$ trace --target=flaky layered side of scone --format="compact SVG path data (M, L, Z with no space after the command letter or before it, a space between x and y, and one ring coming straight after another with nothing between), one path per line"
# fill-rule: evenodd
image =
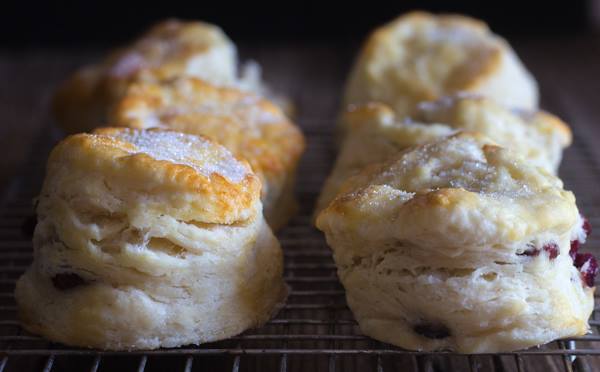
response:
M138 128L166 128L182 132L208 136L226 147L237 156L247 160L262 181L262 198L266 219L274 229L283 227L296 210L296 204L293 192L297 164L305 146L304 138L299 128L294 125L277 106L255 94L240 91L236 89L217 87L199 79L186 77L181 77L156 83L138 83L131 86L114 108L110 117L110 122L116 125L128 126Z
M362 104L372 101L378 101L388 104L402 117L413 115L417 103L461 91L475 92L491 98L506 106L527 109L536 109L538 104L538 90L536 82L524 67L506 41L491 32L485 23L468 17L456 15L434 15L423 12L410 12L375 30L368 38L355 63L348 80L344 97L345 104Z
M558 118L548 113L541 111L528 112L504 108L490 99L475 95L460 93L431 102L424 102L418 105L417 111L413 118L401 120L389 106L380 103L352 106L342 115L341 119L347 131L334 167L323 188L317 206L317 212L325 208L337 194L340 186L347 178L363 169L367 165L382 161L409 147L430 142L459 131L477 132L483 134L495 142L510 149L530 165L540 167L551 173L557 173L563 151L571 142L571 132L568 126Z
M239 161L225 148L205 138L168 131L107 128L94 133L70 136L57 145L50 156L37 210L38 222L34 236L34 262L17 283L15 295L22 323L28 331L42 335L53 341L77 346L116 350L135 349L150 349L202 343L227 338L264 323L271 317L285 299L287 290L282 277L282 251L261 213L260 182L245 162Z
M373 338L412 350L434 350L447 349L468 353L509 351L545 343L558 338L581 335L588 331L588 319L593 308L594 277L597 272L597 263L591 255L576 252L579 244L585 240L586 232L572 193L564 190L560 179L534 167L528 166L505 150L482 138L462 134L407 150L386 162L370 167L347 181L341 194L318 216L317 225L325 234L334 254L339 276L346 290L347 300L362 331Z
M290 101L283 97L273 94L261 80L260 66L253 61L239 68L236 47L220 28L214 25L197 21L182 21L171 19L157 24L130 44L111 53L101 62L87 66L77 71L58 88L53 101L53 111L58 122L67 133L83 132L106 124L107 111L122 95L131 83L141 81L154 81L180 76L192 76L204 79L220 86L229 86L271 97L289 113L293 110Z

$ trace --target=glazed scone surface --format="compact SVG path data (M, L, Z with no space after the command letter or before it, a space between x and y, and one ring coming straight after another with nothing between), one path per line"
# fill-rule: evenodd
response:
M562 151L572 143L572 135L569 126L557 117L544 111L512 110L501 106L489 98L471 94L457 94L444 97L437 101L420 103L413 119L418 122L429 123L443 123L463 130L483 133L500 145L509 148L520 155L531 165L542 167L547 171L556 174L562 158Z
M256 95L231 88L217 87L201 80L187 77L167 80L155 83L138 83L131 86L115 107L110 116L110 122L117 125L139 128L166 128L182 132L207 136L225 146L237 156L247 160L262 181L262 197L265 215L270 225L274 228L282 227L295 211L296 207L293 191L293 186L297 164L305 146L304 138L301 132L285 115L279 108L267 100Z
M420 103L413 118L401 120L388 105L380 103L369 103L365 105L352 105L340 118L346 131L335 165L322 190L317 207L317 212L325 208L339 192L340 185L348 178L368 165L383 161L408 147L427 143L460 131L481 133L500 145L509 148L517 155L522 157L529 165L541 167L548 172L556 174L564 150L571 142L571 132L568 126L558 118L544 111L528 112L504 108L491 100L477 95L460 93L436 101Z
M113 350L150 349L202 343L227 338L264 323L271 317L285 299L286 288L282 278L282 254L278 243L261 214L260 182L247 164L236 159L224 148L205 138L167 131L109 128L99 130L94 134L81 134L69 137L57 145L49 158L46 177L37 207L38 223L34 235L34 263L18 281L15 294L21 319L27 330L64 344Z
M333 168L321 190L317 204L315 214L326 208L329 204L339 193L341 185L349 178L362 170L366 166L387 160L392 156L409 147L434 141L446 136L453 134L456 130L446 125L438 124L426 124L407 121L398 121L396 115L389 106L379 103L371 103L364 105L352 106L342 115L341 119L347 131L341 146Z
M285 107L291 110L291 103L285 98L273 95L261 80L261 72L258 64L250 63L238 69L238 63L236 47L220 28L214 25L197 21L182 21L171 19L157 24L126 47L116 50L99 63L82 68L60 86L54 98L53 107L58 122L66 132L73 133L87 131L106 124L106 116L115 101L119 99L131 83L143 81L157 81L182 76L191 76L201 78L219 86L230 86L264 95L271 96Z
M534 167L528 166L505 150L478 136L462 134L408 150L383 163L369 167L344 183L341 194L318 216L317 223L333 250L339 276L346 290L348 302L364 334L414 351L447 349L470 353L516 350L548 342L557 338L586 334L588 328L587 321L593 307L593 292L584 279L587 274L576 267L570 254L572 240L582 236L583 226L572 193L564 190L559 179Z
M69 133L87 131L106 123L107 111L116 99L120 97L131 82L141 80L153 80L185 74L209 78L216 83L225 84L235 81L237 65L235 47L219 27L201 22L182 22L175 20L168 20L155 26L127 47L115 51L106 57L101 63L90 65L79 70L59 87L53 102L53 108L60 125Z
M422 12L410 12L375 30L369 37L360 53L350 74L345 93L344 104L362 104L372 101L378 101L388 104L402 117L413 115L417 103L461 91L477 92L508 106L536 110L538 102L537 85L508 44L490 31L485 23L471 18L455 15L434 15Z
M237 72L236 50L234 45L218 26L198 21L184 22L173 19L159 23L151 28L130 45L114 53L100 66L109 77L122 78L127 78L137 74L150 74L158 78L166 78L184 74L202 77L212 81L217 84L230 84L235 81Z

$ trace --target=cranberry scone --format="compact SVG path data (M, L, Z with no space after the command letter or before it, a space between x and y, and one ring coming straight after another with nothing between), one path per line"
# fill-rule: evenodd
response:
M538 104L538 85L505 40L491 32L484 22L464 16L454 15L435 15L423 12L410 12L375 30L367 39L355 63L348 80L344 98L345 104L362 104L372 101L379 101L390 105L401 117L413 115L418 102L436 99L460 91L475 92L491 98L506 106L527 109L536 109Z
M225 146L235 155L248 161L256 174L262 179L262 199L265 217L273 229L283 227L296 210L296 203L293 190L297 165L305 146L305 140L301 132L276 105L257 95L232 88L218 87L196 78L186 76L154 83L142 82L131 85L120 101L116 103L109 120L112 124L137 128L165 128L186 133L206 136Z
M479 136L460 134L404 151L386 162L371 166L347 181L338 197L318 216L317 225L325 234L334 255L339 277L346 290L347 301L363 333L376 339L412 350L437 350L446 349L467 353L499 352L527 348L560 338L582 335L589 331L588 319L593 309L594 278L598 270L595 259L589 254L578 252L579 247L585 240L589 226L579 214L573 193L565 190L559 179L512 156L510 152Z
M427 143L460 131L477 132L485 135L496 143L508 148L531 165L540 167L553 174L557 172L564 148L570 145L572 137L569 127L557 117L542 111L527 112L508 109L487 98L468 94L460 93L437 101L420 103L414 118L401 120L388 105L377 103L350 107L340 118L347 130L334 167L323 188L318 202L317 211L323 210L333 199L339 190L340 185L350 176L358 172L367 165L382 161L411 146Z
M271 97L286 110L292 110L290 102L286 99L272 93L261 80L260 66L252 61L240 67L238 61L236 47L220 28L214 25L197 21L183 21L171 19L157 24L130 44L111 53L100 62L83 68L76 72L58 88L53 101L53 111L58 122L66 132L73 133L87 131L105 124L107 111L133 81L153 81L179 76L195 76L221 86L231 86Z
M150 349L208 342L223 339L264 323L276 312L286 297L287 289L282 277L282 253L278 242L264 220L260 198L260 182L245 162L238 160L225 148L205 138L168 131L115 128L101 128L94 133L70 136L57 145L50 156L37 210L38 221L34 235L34 262L17 282L15 295L21 320L27 330L63 344L113 350Z

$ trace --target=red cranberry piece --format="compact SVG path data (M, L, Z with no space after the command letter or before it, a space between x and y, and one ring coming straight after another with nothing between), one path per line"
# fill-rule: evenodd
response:
M574 261L574 265L578 268L581 274L582 279L587 286L593 287L596 275L597 275L599 270L597 262L594 256L590 253L578 253Z
M54 287L62 291L68 290L83 285L88 284L83 278L78 275L74 273L59 273L52 277L52 282Z
M587 261L587 256L590 254L582 253L577 253L576 257L574 260L573 265L577 268L581 268L586 261Z
M580 243L578 240L574 240L570 242L570 249L569 254L574 261L575 259L579 249Z
M590 223L588 219L582 216L583 220L583 222L582 226L584 231L585 231L586 235L587 236L591 235L592 231L592 228Z
M543 250L547 252L549 256L549 259L554 259L558 256L559 252L559 248L557 244L553 242L549 242L551 243L548 243L543 246Z

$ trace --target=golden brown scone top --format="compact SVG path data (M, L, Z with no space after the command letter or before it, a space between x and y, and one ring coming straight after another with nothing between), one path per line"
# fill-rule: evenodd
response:
M352 132L348 137L357 137L370 135L379 137L389 141L395 148L400 149L435 141L441 138L452 134L461 129L469 131L467 128L456 128L443 122L424 123L410 119L400 120L394 112L388 105L377 102L370 102L364 105L351 105L344 111L340 117L341 121L349 133Z
M237 60L235 46L219 27L198 21L190 21L186 22L172 19L157 24L129 45L119 49L108 55L102 62L82 68L60 86L54 98L53 105L55 115L63 129L71 133L89 130L105 123L107 109L120 97L131 82L142 80L152 81L182 75L189 75L205 77L217 84L232 84L237 79Z
M155 25L130 45L110 55L103 64L109 77L122 78L141 73L151 73L154 78L166 78L185 73L194 68L195 61L191 58L196 56L213 52L217 48L235 49L233 44L218 26L198 21L182 21L171 19Z
M503 107L493 100L477 94L459 93L443 97L436 101L419 103L414 119L421 122L455 123L468 130L479 130L476 125L492 127L493 121L504 122L520 120L537 131L549 136L556 136L563 147L569 146L572 141L572 134L568 125L555 115L541 110L537 111L513 110ZM466 128L467 125L474 128Z
M561 162L563 150L572 143L572 135L569 126L559 118L544 111L511 109L503 106L491 99L477 94L463 92L443 97L437 100L418 103L415 112L411 117L402 119L390 106L379 102L372 102L362 105L350 105L340 116L340 127L343 131L344 141L351 141L353 133L354 137L374 132L383 139L387 139L397 148L401 148L424 143L439 137L448 135L450 131L464 131L481 133L500 145L510 149L525 159L532 165L539 166L552 173L556 173ZM359 141L358 146L363 146Z
M110 116L110 122L116 125L128 126L136 128L167 128L185 133L205 135L228 148L236 155L247 160L251 165L254 171L262 175L279 175L294 168L305 146L304 137L298 128L290 122L279 108L267 100L255 94L238 90L234 88L218 87L199 79L188 77L180 77L159 82L141 82L132 85L121 100L116 104Z
M502 39L492 33L484 22L461 15L435 15L425 12L415 11L403 15L376 30L369 36L358 57L347 84L345 95L345 104L365 103L371 101L380 101L391 105L398 114L411 115L415 106L420 101L433 100L445 95L460 91L475 91L484 93L507 105L531 109L537 106L537 86L529 74L523 67L508 44Z
M511 110L502 106L490 99L479 95L459 93L451 96L447 96L432 102L424 102L418 105L414 120L425 123L443 123L455 128L468 131L476 131L484 134L501 145L511 149L526 159L530 164L539 166L552 173L556 173L560 164L563 149L569 146L572 141L572 135L569 126L557 117L549 113L542 111Z
M408 149L386 162L368 167L357 175L347 180L337 198L318 216L317 225L321 230L334 228L340 224L362 225L374 231L388 225L377 221L388 220L396 228L402 226L401 230L394 233L401 238L419 239L435 244L442 242L455 242L450 247L458 249L461 244L474 245L520 241L533 234L548 231L568 232L578 218L573 193L564 190L561 180L537 168L528 166L505 149L496 145L481 135L462 133L435 142Z
M46 180L57 184L56 190L60 192L60 181L76 175L80 177L101 177L105 179L107 192L133 208L172 216L177 219L202 223L214 223L229 224L243 221L254 216L260 193L260 182L245 162L237 160L228 150L206 138L169 131L120 128L99 128L92 134L80 134L69 136L58 144L51 153L48 163Z

